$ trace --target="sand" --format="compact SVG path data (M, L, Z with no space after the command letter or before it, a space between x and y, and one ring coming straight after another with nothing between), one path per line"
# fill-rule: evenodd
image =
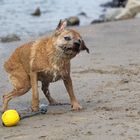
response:
M48 106L48 113L44 115L39 115L21 120L18 126L9 128L4 127L0 123L0 140L30 140L28 139L37 140L80 140L140 140L140 65L140 19L134 19L125 21L113 22L77 28L84 38L86 43L90 50L90 54L83 52L72 60L72 76L75 94L80 103L84 107L84 111L76 112L71 111L70 105ZM17 42L5 44L0 44L0 60L1 58L0 70L1 74L0 79L0 90L1 94L0 99L0 105L1 105L3 93L9 91L11 87L6 74L2 67L4 61L14 49L16 47L24 41L20 42ZM58 102L69 103L69 98L62 82L62 81L52 84L50 88L52 95ZM14 108L21 112L21 114L26 111L26 109L30 107L31 95L31 91L24 96L14 99L10 103L10 108ZM41 91L40 92L40 99L41 103L48 103Z

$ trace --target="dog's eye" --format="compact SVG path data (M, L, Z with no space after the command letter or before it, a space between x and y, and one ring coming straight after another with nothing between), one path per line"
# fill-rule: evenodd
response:
M66 41L70 41L71 39L71 37L67 36L68 37L64 37L64 38Z

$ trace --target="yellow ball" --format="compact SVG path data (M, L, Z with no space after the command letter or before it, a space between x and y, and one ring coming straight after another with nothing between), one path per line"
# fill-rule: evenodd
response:
M6 111L2 114L2 121L4 125L8 127L17 125L18 121L19 123L20 117L17 111L15 110L8 110Z

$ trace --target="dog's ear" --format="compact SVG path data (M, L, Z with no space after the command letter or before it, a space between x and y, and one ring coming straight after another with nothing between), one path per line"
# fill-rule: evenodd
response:
M82 39L81 46L81 50L86 50L87 52L88 54L89 52L89 50L86 46L84 41Z
M65 29L67 25L67 20L66 19L62 21L61 19L60 21L56 29L56 30L61 31Z

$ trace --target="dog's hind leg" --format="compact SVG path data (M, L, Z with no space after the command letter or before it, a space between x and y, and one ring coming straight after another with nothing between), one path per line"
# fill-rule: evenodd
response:
M31 87L30 85L30 81L28 76L25 71L22 71L24 70L19 68L20 72L18 71L12 73L10 77L10 79L14 87L13 91L12 91L7 94L3 95L3 104L2 111L5 112L3 111L7 110L8 106L8 102L12 99L18 96L20 96L24 94L29 91L30 87Z
M55 105L59 104L56 100L51 97L49 90L49 83L42 81L42 90L45 96L48 100L50 104L51 105Z

